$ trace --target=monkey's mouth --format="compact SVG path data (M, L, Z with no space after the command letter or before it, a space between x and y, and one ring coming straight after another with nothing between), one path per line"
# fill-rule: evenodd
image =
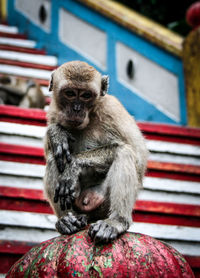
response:
M68 120L67 122L70 127L76 127L80 126L83 122L83 119L75 119L71 120Z

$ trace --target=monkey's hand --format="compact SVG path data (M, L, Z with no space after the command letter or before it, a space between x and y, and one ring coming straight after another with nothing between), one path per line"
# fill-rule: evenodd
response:
M57 124L53 124L48 127L47 135L48 134L51 149L56 162L57 167L59 172L61 173L64 171L66 163L70 163L72 159L71 157L70 150L70 143L74 142L75 140L73 136L67 131L59 125Z
M79 173L80 175L81 169L81 168L77 161L73 160L70 165L68 165L63 173L61 174L55 189L54 202L56 203L60 200L60 204L61 210L70 209L75 200L80 194Z
M58 220L56 224L56 228L59 233L64 234L71 234L76 232L80 230L86 226L87 224L87 219L85 215L75 215L70 212L68 214L64 216L59 219Z
M61 210L70 209L72 205L73 204L78 192L77 193L76 187L77 189L75 182L70 179L66 179L68 180L62 180L57 183L55 190L54 201L55 203L60 202L60 206Z

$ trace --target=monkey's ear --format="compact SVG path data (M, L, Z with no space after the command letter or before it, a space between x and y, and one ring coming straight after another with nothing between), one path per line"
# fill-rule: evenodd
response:
M101 91L100 95L103 96L107 93L108 93L109 83L109 76L107 75L103 75L101 81Z
M51 91L53 90L53 75L55 71L55 69L51 74L49 85L48 90Z

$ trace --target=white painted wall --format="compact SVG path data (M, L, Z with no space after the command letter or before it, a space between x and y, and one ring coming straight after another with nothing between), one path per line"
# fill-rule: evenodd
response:
M60 23L59 30L59 36L61 41L65 44L81 54L82 55L91 60L98 66L105 70L106 66L106 62L107 42L107 38L106 33L99 29L93 26L73 15L61 7L59 14L60 19L59 22Z
M28 0L16 0L15 3L15 8L34 23L39 26L44 30L47 32L50 32L51 24L51 1L49 0L36 0L32 1ZM42 24L39 18L39 12L41 5L44 5L45 9L47 12L47 18L45 22L43 23Z
M163 68L125 45L119 42L118 42L116 47L117 49L117 72L119 81L135 93L147 100L156 106L160 110L176 121L180 121L179 95L178 82L178 78L172 73ZM129 60L132 60L134 65L134 75L133 80L129 78L126 71L127 64Z

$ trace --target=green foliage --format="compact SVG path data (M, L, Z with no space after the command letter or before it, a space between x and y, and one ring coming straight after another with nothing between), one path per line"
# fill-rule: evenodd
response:
M197 2L194 0L183 0L181 1L171 0L121 0L116 0L116 1L121 3L142 14L147 17L176 32L184 36L186 36L191 29L189 25L186 22L185 18L186 12L188 8L192 3Z

